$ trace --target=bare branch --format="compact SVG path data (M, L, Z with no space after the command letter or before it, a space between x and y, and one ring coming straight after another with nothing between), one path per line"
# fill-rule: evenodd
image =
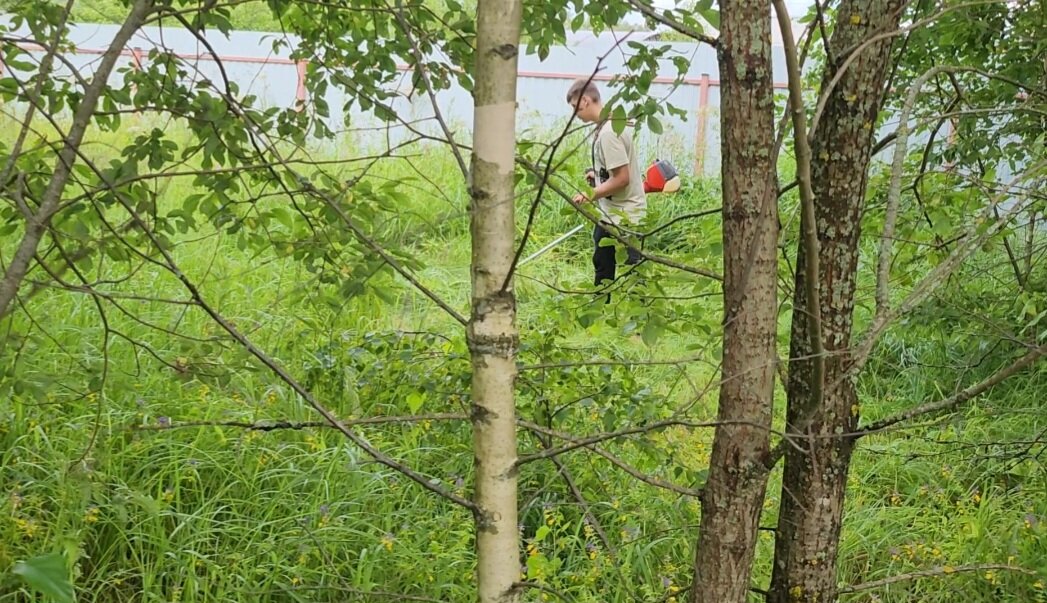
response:
M390 598L399 601L412 601L422 603L445 603L441 600L417 595L410 595L396 592L360 589L343 585L320 585L316 586L298 585L291 587L275 584L273 590L264 590L244 591L244 594L255 595L270 595L278 589L283 592L290 594L297 592L308 591L321 592L325 591L332 592L337 592L361 596ZM318 547L319 551L324 551L323 547Z
M715 214L722 213L722 207L718 207L702 211L681 215L657 227L643 235L645 237L650 237L664 230L681 221L693 219Z
M886 205L884 229L880 240L875 299L876 299L876 314L881 315L888 311L889 304L888 295L888 287L890 263L890 255L899 208L901 193L901 184L908 147L908 139L910 130L909 117L918 97L927 81L941 73L954 73L962 71L981 71L957 66L935 66L921 74L910 87L909 93L901 110L894 149L890 183Z
M652 360L598 360L571 362L549 363L530 365L523 365L519 367L518 371L531 371L562 368L569 368L591 366L620 366L624 367L637 366L674 366L705 361L701 356L694 356L680 359Z
M933 22L951 12L975 6L1004 3L1008 0L980 0L973 2L967 2L945 7L941 11L901 28L872 36L860 44L852 51L848 53L846 58L831 80L822 91L810 124L810 132L812 136L816 130L832 92L844 75L846 71L862 52L879 41L898 36ZM1017 87L1042 96L1047 95L1044 91L1034 89L1018 81L1002 76L971 69L982 74L1011 84Z
M278 420L270 422L210 421L202 421L134 426L133 429L143 431L163 431L173 429L195 428L202 427L226 427L265 432L283 430L301 430L309 428L338 428L327 421L312 421L296 422L285 420ZM434 413L436 414L397 416L377 416L354 419L342 420L341 424L347 427L362 425L379 425L397 423L415 423L429 421L468 421L470 416L459 413Z
M553 595L559 599L568 603L574 603L574 599L568 596L568 595L550 587L536 582L524 581L513 583L513 591L522 591L526 589L533 589L544 593Z
M1047 345L1033 348L1019 359L980 382L965 389L954 395L942 400L917 406L894 416L877 421L859 430L855 437L861 437L874 434L886 430L895 425L923 415L950 409L966 402L988 390L1037 361L1047 352Z
M646 474L639 471L629 465L614 455L604 450L597 446L592 446L591 450L634 478L642 482L654 487L671 491L681 495L696 499L700 499L702 493L701 489L695 489L683 487Z
M877 312L861 343L855 347L851 365L841 378L851 378L859 372L867 361L877 340L884 330L897 318L914 308L940 287L943 282L973 253L987 240L1001 231L1008 225L1011 219L1026 208L1028 203L1016 202L997 221L979 232L979 223L972 224L951 254L918 283L904 300L896 308ZM1020 177L1010 184L994 198L989 200L985 216L1007 196L1015 186L1038 173L1047 163L1043 160L1027 169Z
M646 16L657 22L667 26L677 32L693 39L711 46L715 48L718 44L718 40L692 28L664 14L660 13L652 6L643 0L629 0L630 4L639 11Z
M520 420L521 425L535 431L562 439L571 443L558 448L552 448L520 457L515 464L521 466L527 463L560 455L584 447L590 447L601 442L612 440L632 435L645 434L675 426L679 426L691 428L713 428L725 425L742 425L764 429L762 425L755 422L745 421L730 421L696 422L679 419L671 419L652 423L647 425L626 428L615 432L607 432L584 437L578 437ZM772 429L767 429L769 433L782 434Z
M601 541L612 557L616 555L616 550L595 514L591 511L591 506L580 489L575 482L565 463L557 457L553 457L552 461L560 474L572 495L581 508L586 519L593 528ZM552 444L549 436L534 432L534 436L544 448L550 448ZM557 412L553 412L549 417L550 423Z
M836 591L840 594L851 594L863 591L870 590L897 583L928 577L938 577L962 573L986 571L1009 571L1033 575L1037 573L1031 570L1015 566L999 564L976 564L978 565L950 566L942 566L931 569L902 574L874 581L848 586L842 586Z
M825 371L825 362L821 313L820 282L820 243L818 238L814 196L811 179L811 151L806 126L806 109L803 102L802 81L796 46L793 39L792 24L784 0L772 0L781 31L787 66L790 103L792 115L796 153L797 180L799 184L802 209L803 246L806 272L804 278L807 301L803 311L807 314L811 349L814 360L810 384L811 392L810 404L816 408L821 405ZM819 4L819 18L822 10Z
M391 11L400 28L410 45L419 74L430 100L434 115L440 126L455 157L463 177L468 181L470 174L468 167L449 127L442 114L439 103L428 72L425 66L425 59L411 32L411 27L403 15L403 0L396 0L397 8Z
M174 259L126 197L124 192L113 186L107 174L100 170L96 164L87 157L82 157L85 164L105 183L109 185L115 199L130 216L163 258L162 266L176 277L201 309L224 330L263 365L275 374L320 414L326 421L379 463L401 473L424 488L477 514L481 511L476 504L432 482L425 476L384 454L338 419L283 367L255 345L228 320L205 300L197 287L178 266Z
M645 474L629 465L614 455L591 443L581 445L607 460L612 464L636 479L653 487L664 489L686 496L694 498L700 498L701 490L687 488L673 484L652 476ZM580 440L568 434L547 428L525 420L518 420L517 424L532 431L556 437L567 441L580 442ZM525 457L518 460L517 465L524 461ZM554 460L556 456L550 455Z
M826 63L829 65L835 65L836 61L831 50L830 42L826 26L824 13L826 7L818 0L813 0L817 13L817 23L826 57Z
M152 0L137 0L132 6L126 19L114 36L98 65L75 111L70 129L66 137L51 178L42 196L40 206L32 219L27 220L24 235L0 283L0 316L4 315L17 292L53 215L60 205L63 191L72 172L72 168L94 111L124 47L139 28L153 7Z

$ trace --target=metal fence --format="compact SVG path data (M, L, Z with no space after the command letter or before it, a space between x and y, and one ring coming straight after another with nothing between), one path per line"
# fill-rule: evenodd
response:
M518 90L518 128L535 138L550 137L562 130L570 116L564 93L575 78L591 76L604 87L614 76L627 73L626 62L634 44L670 47L650 90L652 97L685 111L687 116L663 115L663 132L658 134L640 129L637 142L643 160L666 158L693 175L717 175L720 168L720 87L715 50L703 44L656 41L649 32L624 34L579 32L571 35L566 44L554 48L544 60L527 51L520 55ZM145 27L136 34L122 53L122 64L117 68L135 69L147 62L152 51L179 56L193 71L191 78L221 83L224 77L236 84L241 94L253 94L261 107L293 107L300 103L308 109L310 102L305 83L308 62L290 59L297 38L284 34L238 31L229 34L209 33L206 46L191 33L180 28ZM64 65L57 70L56 77L69 77L73 68L88 75L117 30L115 25L78 24L71 27L72 52L63 52ZM374 117L355 108L340 112L346 100L343 92L331 87L325 98L334 115L329 125L357 144L380 143L391 135ZM424 92L411 89L410 67L401 65L403 76L396 87L401 94L392 106L404 120L419 122L421 128L437 134L431 101ZM472 99L466 90L456 87L437 94L439 110L460 141L468 141L472 118ZM784 102L787 77L781 44L772 44L774 82L780 107ZM44 49L31 41L28 30L8 28L7 39L21 38L19 44L34 56L41 57ZM680 55L688 61L688 71L681 75L670 59ZM407 131L391 134L406 138ZM10 22L0 15L0 23Z

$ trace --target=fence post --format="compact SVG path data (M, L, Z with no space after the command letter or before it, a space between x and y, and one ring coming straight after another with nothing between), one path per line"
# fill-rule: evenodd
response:
M296 60L297 76L296 101L296 110L300 111L304 109L306 100L306 86L305 82L308 62L307 60Z
M702 73L700 83L699 102L697 114L697 128L695 144L695 161L693 178L699 178L703 176L704 161L704 157L706 149L706 131L708 100L710 84L710 79L708 73Z

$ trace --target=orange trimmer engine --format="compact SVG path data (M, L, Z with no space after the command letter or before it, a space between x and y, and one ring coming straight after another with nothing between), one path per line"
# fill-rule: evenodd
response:
M646 173L646 177L644 181L644 189L645 193L672 193L678 191L681 185L681 179L675 167L667 160L656 159L648 169Z

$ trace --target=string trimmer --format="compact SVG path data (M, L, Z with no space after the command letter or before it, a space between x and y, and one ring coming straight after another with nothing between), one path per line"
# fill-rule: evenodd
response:
M667 160L656 159L646 171L643 187L646 194L655 193L674 193L680 190L682 182L676 168ZM567 232L518 263L518 267L526 264L544 254L583 229L587 225L581 224Z

